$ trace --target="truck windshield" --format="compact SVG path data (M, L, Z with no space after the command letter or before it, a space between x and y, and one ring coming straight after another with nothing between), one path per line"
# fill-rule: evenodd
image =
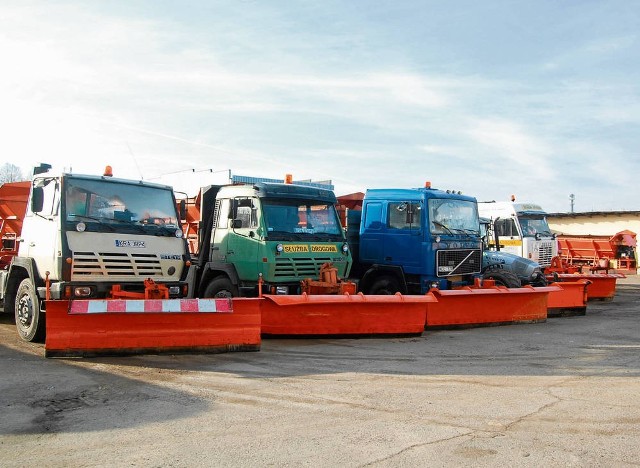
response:
M428 199L430 232L435 235L448 234L464 234L478 236L480 232L477 204L471 201L452 199Z
M320 240L333 241L342 241L342 230L339 224L335 208L332 204L320 203L316 201L286 200L275 200L263 199L263 212L268 240L303 240L316 241Z
M107 226L110 231L119 231L136 226L138 230L148 227L156 230L166 228L173 230L178 227L176 208L171 190L161 188L99 180L68 178L65 185L64 210L67 221L81 221L86 223Z
M549 226L545 217L541 215L537 216L528 215L524 216L519 214L519 221L522 232L524 237L533 237L537 234L544 236L549 236L552 234Z

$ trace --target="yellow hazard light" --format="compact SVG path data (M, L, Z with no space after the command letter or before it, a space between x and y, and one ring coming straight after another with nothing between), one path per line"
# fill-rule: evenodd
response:
M109 165L108 164L105 168L103 176L108 177L112 177L113 175L112 167Z
M426 181L425 184L425 188L430 189L431 187L431 183L430 181Z
M293 184L293 178L292 174L286 174L285 177L285 183L288 184Z

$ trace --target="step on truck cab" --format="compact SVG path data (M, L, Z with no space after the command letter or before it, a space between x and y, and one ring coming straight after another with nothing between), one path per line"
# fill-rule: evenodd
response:
M256 182L258 183L205 187L196 199L199 215L197 247L189 277L192 293L197 297L228 297L232 296L255 297L260 292L275 294L299 294L302 280L318 277L322 264L331 263L337 270L337 276L343 278L348 274L353 261L335 208L336 198L332 190L287 183Z
M536 262L544 269L550 266L552 258L558 255L558 243L555 234L551 232L546 217L546 213L541 206L531 203L523 203L491 201L492 202L478 202L479 215L490 220L500 243L499 250L519 256ZM490 238L489 243L489 250L497 250L495 238Z
M358 290L366 294L391 294L398 292L405 294L425 294L430 288L449 289L456 286L473 284L475 277L480 274L482 266L482 245L476 199L453 191L433 190L428 182L424 188L408 189L371 189L366 191L361 211L349 210L347 214L347 229L349 242L355 259L351 277L359 280Z
M145 280L151 280L166 287L170 298L186 297L187 293L186 274L190 258L179 221L174 195L171 187L139 181L112 178L110 166L103 176L97 176L49 172L50 166L42 165L34 171L26 212L18 239L18 251L5 270L0 271L0 299L4 312L14 313L19 334L26 341L43 339L45 330L45 299L83 299L139 296L145 293Z

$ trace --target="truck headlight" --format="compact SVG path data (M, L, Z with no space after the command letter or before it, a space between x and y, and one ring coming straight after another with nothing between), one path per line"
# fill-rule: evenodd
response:
M282 253L284 249L283 244L277 244L276 246L276 250L278 253Z
M87 286L84 286L80 287L75 287L73 292L75 297L87 297L91 296L91 291L92 293L91 287Z
M344 243L342 246L342 252L345 254L347 254L349 250L349 247L347 243Z
M79 232L84 232L86 228L86 224L84 222L80 222L76 224L76 231Z
M176 229L175 233L175 237L180 238L184 237L183 236L183 231L180 229Z

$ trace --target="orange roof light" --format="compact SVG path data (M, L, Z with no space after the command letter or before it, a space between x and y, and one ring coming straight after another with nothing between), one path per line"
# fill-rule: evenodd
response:
M286 174L285 177L285 184L293 184L293 178L292 174Z
M511 201L514 202L515 202L516 198L515 195L512 194L511 197Z
M109 165L108 164L105 168L103 176L106 177L112 177L113 175L112 167Z
M431 187L431 183L430 181L426 181L425 184L425 188L430 189Z

